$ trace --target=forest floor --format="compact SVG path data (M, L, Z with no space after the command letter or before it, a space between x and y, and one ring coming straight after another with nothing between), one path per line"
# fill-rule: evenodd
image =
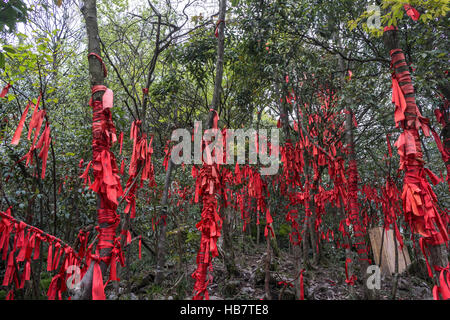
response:
M265 245L252 246L248 253L237 256L235 260L239 275L229 278L223 261L220 256L213 260L213 280L209 287L210 300L259 300L264 299L265 295L264 285ZM345 259L342 254L332 254L328 253L321 256L319 265L304 272L304 290L305 300L354 300L363 298L363 289L362 282L359 278L353 287L347 285L345 273ZM133 279L130 287L125 280L120 283L124 286L111 295L110 299L156 300L191 299L194 282L190 275L195 269L196 265L191 263L184 266L184 272L170 272L163 284L159 287L153 284L154 273L142 270L142 275L139 280ZM280 250L280 257L272 257L270 286L272 299L295 300L294 288L287 286L284 290L282 281L291 282L295 275L293 257L284 250ZM422 267L420 272L411 267L399 276L395 300L432 300L432 286ZM383 300L392 300L393 277L381 275L381 288L376 291L376 299ZM131 294L124 294L127 291L131 289ZM171 269L176 269L173 265ZM358 270L354 270L357 275Z

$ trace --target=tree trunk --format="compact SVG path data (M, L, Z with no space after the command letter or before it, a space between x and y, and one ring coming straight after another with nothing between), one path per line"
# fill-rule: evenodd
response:
M231 216L233 212L231 208L225 208L223 211L224 215L222 229L223 227L223 236L224 256L226 269L229 277L231 277L239 275L239 272L236 266L235 261L235 256L233 244L232 231Z
M270 289L270 274L271 254L271 250L270 239L271 235L270 232L269 232L266 238L266 250L265 269L265 294L266 300L270 300L272 299Z
M225 27L226 1L227 0L221 0L219 9L218 32L218 41L217 54L216 67L215 82L211 110L210 110L208 122L208 128L212 128L215 115L217 111L220 104L220 99L222 91L223 68L224 60L224 43L225 37L224 33Z
M354 114L350 104L352 102L347 100L343 102L346 104L345 129L345 140L347 151L348 173L348 180L347 201L346 216L352 225L355 238L355 247L357 251L360 262L360 278L365 280L363 281L364 293L364 299L373 298L373 293L365 286L368 275L366 271L369 265L367 247L365 241L365 234L364 229L361 225L358 197L358 175L357 162L354 141L354 131L353 120ZM347 71L342 56L338 55L339 70L341 74L340 80L343 87L345 83L345 79ZM340 39L337 32L334 37L339 46L340 44ZM349 245L351 245L351 240L349 239Z
M221 229L220 223L212 213L218 206L216 196L219 191L215 189L221 187L219 183L212 177L212 166L216 167L214 171L219 172L216 164L209 165L204 162L200 171L208 174L209 185L213 186L213 192L209 191L210 193L201 195L203 191L199 191L202 198L202 219L200 223L207 223L206 221L210 219L216 224L216 236L211 236L208 230L202 231L200 247L197 257L197 270L191 275L195 280L193 300L201 300L207 296L207 286L208 282L206 279L208 271L211 265L210 251L210 247L211 242L217 242ZM218 32L218 43L215 80L213 99L209 115L207 126L209 129L213 128L215 119L218 114L217 112L220 101L223 73L224 51L224 33L226 6L226 0L221 0L219 9ZM214 256L218 252L214 252Z
M155 284L160 285L164 277L164 267L166 260L166 231L167 229L166 224L163 220L160 227L160 232L158 240L157 261L155 279ZM168 165L165 180L163 195L161 201L161 207L162 205L161 213L161 217L167 215L167 211L168 209L167 205L168 193L170 187L172 171L175 165L170 158Z

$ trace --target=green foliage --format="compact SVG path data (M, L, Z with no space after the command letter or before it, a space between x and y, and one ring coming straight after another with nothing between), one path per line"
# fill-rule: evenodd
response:
M28 9L24 1L20 0L8 0L0 2L0 32L6 31L10 33L15 32L17 23L22 22L26 22L27 15Z
M423 24L445 17L450 9L448 0L412 0L408 1L400 0L383 0L381 6L382 14L380 16L381 24L380 28L368 28L367 25L366 20L375 13L372 11L365 11L356 19L347 21L350 30L354 30L359 23L366 32L378 37L382 35L384 26L397 26L399 22L405 19L410 19L405 13L404 5L409 4L418 10L420 14L419 22Z
M46 293L47 292L51 282L52 278L50 276L44 277L41 276L40 283L40 288L42 291Z

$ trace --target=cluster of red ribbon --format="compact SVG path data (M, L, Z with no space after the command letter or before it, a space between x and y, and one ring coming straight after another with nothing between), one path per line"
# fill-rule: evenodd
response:
M207 280L208 271L212 270L211 258L218 256L216 243L220 235L222 224L222 220L220 216L220 208L217 197L221 197L222 204L225 208L231 205L237 210L240 209L242 217L244 221L244 229L249 220L249 206L244 205L245 196L250 205L252 197L256 204L254 210L257 212L259 224L259 213L264 211L266 219L265 235L268 236L269 229L273 236L272 224L273 220L265 200L265 196L269 196L267 189L267 184L261 177L259 172L247 165L242 168L236 163L234 172L224 167L214 164L209 165L211 159L203 159L204 163L199 171L194 165L192 168L192 175L196 182L194 200L197 204L201 198L202 206L201 221L197 224L197 228L201 231L201 242L199 251L197 257L197 270L191 275L196 281L194 288L194 299L208 299L207 287L212 279L210 274ZM218 116L216 110L210 109L214 113L213 124L213 128L217 130L218 122ZM227 134L226 127L222 131L222 135L225 145ZM255 142L256 150L259 150L259 137L257 136ZM232 190L231 185L240 186L240 190L236 191ZM205 140L202 146L204 150L209 147ZM226 152L229 150L224 150L222 159L226 159ZM207 152L208 157L214 155ZM168 154L168 147L166 147L166 154ZM232 203L230 199L236 200ZM198 128L194 128L194 133L197 129Z
M220 235L222 220L219 214L220 210L218 203L217 196L220 195L224 207L231 206L241 211L241 217L244 221L244 230L246 223L250 221L249 212L252 210L257 213L257 222L259 225L259 214L264 212L266 221L265 230L265 236L268 236L269 232L274 235L272 224L273 220L265 198L270 196L267 186L267 182L263 180L259 172L248 165L240 166L236 164L234 172L224 167L219 167L216 165L203 165L199 171L194 165L192 171L192 175L196 181L196 189L194 195L194 202L199 202L201 197L203 206L202 209L202 220L196 225L202 235L200 247L197 258L198 269L192 275L196 282L194 287L195 293L194 299L208 299L207 285L212 281L212 277L206 273L212 270L211 258L218 256L216 243ZM231 185L240 186L239 190L232 190ZM253 208L251 199L255 199Z
M216 195L221 189L220 173L219 173L216 165L203 165L196 177L196 183L195 202L198 202L201 196L202 203L201 221L196 226L201 233L201 239L200 248L196 258L197 268L192 275L195 280L194 291L195 293L193 299L196 300L209 299L209 295L207 289L208 284L213 280L210 272L208 276L208 271L212 272L212 266L211 262L212 258L218 256L217 241L221 233L222 221L218 211L218 202Z
M126 186L127 194L125 198L127 205L124 212L129 213L131 218L135 218L136 208L136 195L137 189L143 186L144 181L148 181L150 187L156 186L154 175L154 167L152 163L152 158L153 150L152 146L153 136L151 136L150 140L147 144L146 134L142 134L140 127L142 123L142 120L137 120L132 123L130 134L130 138L133 142L133 146L132 155L129 168L129 177ZM137 178L140 170L142 170L141 179L138 184Z
M48 243L47 267L47 271L54 271L60 266L58 273L52 279L48 289L47 295L49 300L62 299L62 293L67 290L67 282L71 272L68 269L69 266L75 266L80 268L83 275L86 271L86 267L82 267L82 258L69 246L56 237L47 234L35 227L29 225L12 217L10 208L5 212L0 212L0 248L3 260L7 259L7 266L2 285L5 286L14 285L15 289L23 289L26 281L30 280L31 272L31 260L38 260L42 247L42 243ZM12 300L14 297L14 289L10 289L6 299ZM11 240L11 235L15 236Z
M307 125L308 135L304 134L304 130L299 122L294 120L294 130L298 132L299 139L294 148L292 143L288 140L281 149L281 160L283 164L284 183L292 188L299 187L302 192L290 191L281 184L282 193L287 194L290 200L286 208L286 221L291 222L292 230L290 236L290 240L293 245L299 245L302 240L302 235L299 231L298 212L297 205L303 205L305 209L305 217L302 223L314 223L314 231L319 235L316 250L319 250L319 241L324 240L330 241L330 235L335 241L334 232L329 228L324 232L325 228L322 224L322 217L325 213L325 204L332 203L338 208L344 205L347 213L347 218L341 222L339 228L343 237L347 236L344 225L353 225L354 236L361 240L355 244L359 253L367 252L364 238L365 234L365 224L361 225L358 200L357 173L356 162L350 162L347 171L344 167L344 160L341 156L337 156L337 150L341 150L341 153L349 153L342 145L341 138L344 132L344 126L335 126L338 114L331 112L331 108L336 102L335 96L330 90L325 90L327 94L319 94L318 97L321 102L321 113L309 113L307 117L308 121ZM321 179L319 168L327 165L330 179L333 183L334 189L325 190L319 183ZM311 178L303 169L305 165L304 154L308 155L308 166L312 167L314 174ZM314 202L315 221L309 221L312 215L311 206ZM291 95L285 99L290 104L297 99ZM348 279L350 284L354 284L355 276ZM342 246L336 238L337 247L346 247L345 243ZM304 117L302 110L298 109L298 116ZM305 111L311 111L305 103ZM356 127L356 121L353 114L353 122ZM304 183L300 182L303 176ZM314 139L315 143L309 139Z
M27 139L31 140L32 131L35 129L34 137L30 148L27 154L20 159L19 162L26 159L26 166L33 163L33 151L41 149L38 156L42 160L41 179L45 178L46 167L49 147L51 142L49 122L46 121L44 130L39 139L37 141L46 113L45 109L39 110L39 106L41 99L41 95L38 96L36 105L29 101L22 115L11 142L12 145L17 145L20 140L23 128L29 109L32 108L33 112L29 125Z
M217 241L221 234L222 220L219 214L220 210L218 206L217 194L218 195L223 193L223 185L221 179L221 173L218 165L203 159L203 164L200 170L193 166L192 171L193 178L196 179L196 184L194 200L197 204L201 198L202 204L201 219L196 225L197 229L201 232L201 239L200 246L196 259L197 267L191 276L195 279L193 300L209 299L209 294L207 289L208 285L212 280L212 258L218 257ZM216 110L210 109L214 113L213 124L213 129L218 129L218 115ZM202 151L209 147L208 143L202 140ZM194 133L199 129L196 126ZM165 153L168 154L168 148ZM208 155L213 155L209 152Z
M419 19L420 15L420 14L415 8L408 4L404 4L404 8L407 14L413 21L417 21Z
M386 184L384 189L382 191L381 204L382 202L382 208L384 215L384 221L385 229L388 230L392 224L394 232L395 230L395 235L400 246L400 248L403 248L403 239L401 235L397 224L397 220L401 214L401 210L399 205L401 197L401 194L391 177L386 178Z
M360 222L360 206L358 200L358 189L357 185L358 181L357 165L355 160L349 162L348 173L348 180L347 203L347 218L349 222L353 227L353 235L358 242L354 242L353 244L356 248L357 252L359 255L363 254L367 256L369 253L365 241L366 229Z
M450 149L446 148L444 144L449 145L447 140L442 143L439 136L431 127L431 131L436 143L438 149L441 154L442 159L446 166L447 176L446 180L449 187L450 192ZM436 118L437 122L441 124L442 128L445 128L449 126L450 108L450 102L441 94L443 101L443 109L444 113L437 109L434 111Z

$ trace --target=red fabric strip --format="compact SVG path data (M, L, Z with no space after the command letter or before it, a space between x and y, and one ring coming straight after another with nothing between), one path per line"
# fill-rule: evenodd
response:
M11 142L12 145L16 145L19 143L21 134L22 132L24 123L30 106L30 103L28 103L22 115L13 137L13 138Z
M9 90L11 86L9 83L2 89L2 91L0 93L0 98L4 98L9 91Z

